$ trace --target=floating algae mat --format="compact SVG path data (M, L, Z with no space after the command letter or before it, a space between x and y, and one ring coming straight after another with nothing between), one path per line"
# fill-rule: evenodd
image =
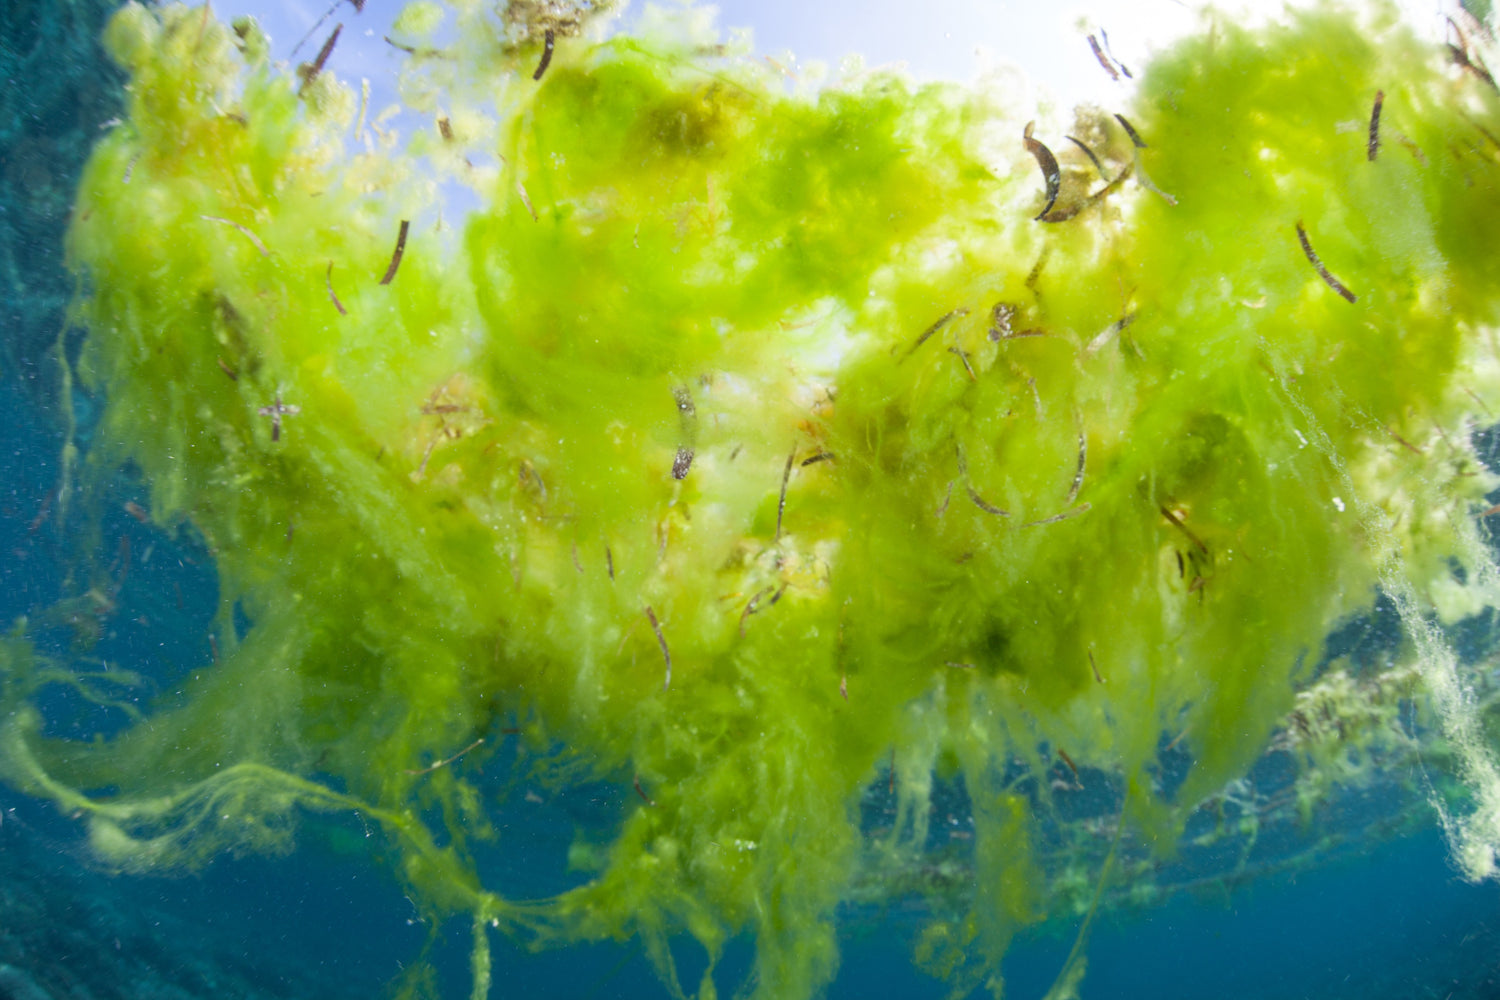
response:
M853 70L810 88L704 31L691 14L647 19L637 35L596 34L595 4L510 2L508 9L414 4L396 24L406 106L423 124L404 144L325 63L335 36L295 75L273 67L255 23L220 24L208 8L125 6L105 38L131 79L126 117L99 140L78 193L69 240L85 342L72 374L106 401L85 456L69 446L66 472L86 487L63 517L87 525L117 469L137 469L151 493L138 515L205 539L220 579L214 658L143 710L110 680L40 654L20 626L4 646L0 775L78 817L100 862L130 873L194 868L223 852L287 850L303 812L355 811L424 918L472 920L473 996L489 992L491 934L539 947L636 937L673 994L814 997L836 974L839 905L933 889L896 875L927 850L938 790L961 788L973 824L959 881L933 902L915 957L956 991L1002 992L1001 958L1016 931L1114 892L1146 892L1197 808L1243 778L1273 740L1297 763L1303 816L1339 781L1368 780L1357 760L1395 742L1426 755L1456 862L1473 880L1492 876L1500 843L1500 788L1479 696L1446 628L1493 606L1497 579L1483 528L1495 482L1470 442L1500 411L1500 95L1484 64L1485 27L1455 23L1446 49L1419 42L1390 16L1321 8L1254 30L1219 19L1135 71L1129 103L1047 122L995 84L917 86L894 74ZM527 899L475 859L498 846L520 782L495 782L503 770L555 791L605 781L622 791L609 829L579 838L573 889ZM1337 659L1328 637L1383 597L1404 631L1376 680ZM116 711L116 732L89 742L57 736L40 706L60 686ZM1082 786L1110 790L1104 819L1068 833L1066 799ZM715 981L715 960L740 935L755 943L750 982ZM701 983L679 982L672 955L691 939L709 956ZM1091 859L1070 895L1056 859L1068 838ZM1077 992L1087 952L1082 934L1052 993ZM433 980L417 965L399 987L425 996ZM869 796L888 799L889 823L866 822ZM455 184L473 190L466 213L450 207Z

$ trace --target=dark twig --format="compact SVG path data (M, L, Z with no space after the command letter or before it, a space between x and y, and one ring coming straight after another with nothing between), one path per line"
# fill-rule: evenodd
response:
M1080 140L1070 135L1066 135L1065 138L1072 142L1082 150L1095 167L1102 179L1108 180L1107 176L1101 162L1091 148Z
M1120 77L1118 72L1106 55L1094 35L1090 34L1088 38L1088 42L1098 62L1110 76L1113 81L1118 81Z
M665 662L665 673L663 691L669 690L672 673L672 663L669 650L663 633L656 615L650 606L646 606L644 612L655 634L656 638L663 653Z
M1379 147L1379 127L1384 97L1383 91L1378 90L1374 100L1368 132L1367 159L1372 162L1376 160Z
M955 345L948 348L949 352L958 356L962 362L971 381L977 381L977 376L974 369L970 363L968 353L961 348Z
M1091 504L1086 502L1078 506L1046 518L1024 523L1020 526L1025 528L1056 523L1086 513L1091 510Z
M334 12L342 0L336 0L325 12L291 50L290 56L294 57L301 48L321 27ZM366 0L348 0L358 13L362 13Z
M336 308L340 315L347 315L347 311L336 294L331 283L331 274L334 262L330 261L326 273L326 281L328 296Z
M969 497L974 504L986 513L999 516L1009 516L1008 512L988 502L976 491L972 485L964 484Z
M204 214L200 214L200 218L235 228L251 241L262 256L269 256L270 252L266 246L255 233L243 225L228 219Z
M783 531L783 521L788 483L797 450L794 447L787 457L782 477L778 505L775 541L779 542Z
M414 776L422 776L437 770L452 763L485 742L484 738L480 737L454 755L421 769L406 769L405 773Z
M1446 20L1457 34L1461 44L1458 47L1448 42L1448 47L1455 63L1479 77L1493 88L1500 90L1494 78L1482 64L1474 62L1469 53L1469 41L1464 31L1452 17L1448 16Z
M1209 555L1209 550L1203 541L1187 527L1183 520L1167 507L1159 505L1159 510L1168 521L1187 537L1200 552L1205 556Z
M1384 428L1401 446L1415 454L1422 455L1423 450L1404 438L1392 428L1388 425Z
M553 55L555 40L553 29L546 29L544 37L544 48L540 62L533 75L533 81L539 81L549 66Z
M1108 36L1107 31L1101 28L1100 33L1105 51L1118 67L1123 76L1129 79L1133 79L1133 75L1127 66L1113 54Z
M1086 459L1086 437L1080 432L1078 436L1078 460L1074 479L1068 493L1066 503L1072 504L1079 492L1084 478Z
M1305 229L1300 219L1296 225L1298 237L1305 255L1328 286L1347 301L1354 304L1358 297L1327 270L1312 247Z
M1114 116L1124 129L1136 148L1147 148L1147 144L1143 141L1137 132L1131 124L1123 115L1116 113Z
M745 634L746 622L748 618L759 610L759 604L762 598L773 592L774 587L766 586L751 597L742 612L739 623L739 635L742 639Z
M952 310L937 320L925 330L907 350L903 356L902 360L910 356L928 340L954 319L966 316L969 311L966 307Z
M378 284L389 285L395 277L403 256L409 230L409 220L401 220L398 237L395 249L387 270Z
M1023 135L1026 148L1035 158L1043 174L1046 188L1047 201L1041 212L1034 217L1034 221L1041 221L1049 214L1059 195L1061 182L1060 168L1056 158L1049 148L1033 137L1034 122L1030 122L1026 125Z
M1079 789L1083 788L1078 768L1066 751L1059 747L1057 750L1059 756L1073 774L1075 788Z
M312 84L323 69L341 33L342 24L338 24L332 33L321 48L313 63L304 69L302 75L302 83L299 89L299 94Z

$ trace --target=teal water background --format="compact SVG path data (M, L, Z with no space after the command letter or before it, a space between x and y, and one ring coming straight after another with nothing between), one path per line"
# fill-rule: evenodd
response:
M68 193L90 142L118 108L119 80L93 42L109 3L6 3L0 26L0 255L0 624L25 616L45 624L48 609L88 588L84 564L131 564L86 656L145 673L158 691L212 655L204 636L216 600L210 558L189 535L168 536L116 505L107 510L91 554L57 514L56 490L63 437L54 349L74 287L61 262ZM109 876L90 865L78 823L48 807L0 788L0 967L0 1000L30 1000L20 977L54 1000L123 997L374 997L417 955L428 932L390 878L361 850L365 834L351 817L308 823L298 852L287 858L223 858L201 873L176 878ZM1353 809L1341 818L1354 845L1325 866L1274 874L1233 885L1210 879L1148 910L1107 910L1093 931L1085 998L1339 998L1489 1000L1500 995L1500 886L1466 886L1455 875L1433 818L1417 834L1390 842L1359 842L1364 817ZM664 997L641 951L630 945L603 945L534 956L497 944L495 997ZM899 904L880 912L851 909L844 917L843 968L831 997L942 997L946 988L912 969L909 957L921 910ZM1042 997L1071 947L1077 920L1059 920L1023 935L1007 963L1008 997ZM436 953L445 996L468 996L466 927L440 937ZM511 836L544 855L565 847L571 831L545 810L517 820ZM62 700L53 732L95 732L101 721ZM76 628L56 619L38 634L57 656L75 655ZM733 983L748 970L749 948L741 941L721 965L720 982ZM80 443L86 446L96 401L81 391L74 402ZM127 473L118 484L119 499L145 494ZM697 958L681 954L685 982L696 979ZM77 350L77 331L62 336L65 351Z

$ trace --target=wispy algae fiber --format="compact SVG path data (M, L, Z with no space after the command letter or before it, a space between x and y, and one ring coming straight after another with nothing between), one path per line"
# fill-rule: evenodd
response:
M429 918L472 917L474 996L487 995L495 929L540 946L637 935L674 995L715 996L714 962L735 935L754 939L753 996L789 1000L816 995L837 971L834 913L862 866L924 847L933 773L962 784L973 807L973 885L966 911L933 918L920 958L962 990L1002 991L999 963L1015 930L1047 916L1050 898L1034 846L1059 773L1096 775L1119 790L1119 829L1167 853L1193 807L1245 773L1292 707L1335 625L1388 595L1405 622L1410 674L1469 796L1443 815L1466 873L1490 876L1500 827L1500 784L1463 676L1439 626L1491 605L1495 578L1478 526L1493 486L1469 439L1500 412L1494 329L1500 318L1500 96L1482 61L1483 26L1457 25L1447 50L1416 40L1389 14L1319 8L1255 30L1218 20L1141 68L1122 106L1036 122L1003 83L916 86L895 73L851 71L811 88L712 36L691 13L647 18L637 35L591 35L591 5L409 7L390 42L407 60L403 100L424 126L400 144L318 58L296 76L274 67L254 22L219 23L208 8L125 6L106 40L131 77L128 117L100 139L79 190L68 244L87 336L77 375L107 400L83 476L134 465L150 488L150 518L200 533L216 557L221 593L216 660L110 738L86 743L49 735L34 695L55 682L101 697L93 679L42 666L18 635L7 644L0 773L85 819L99 859L127 871L199 865L224 850L284 850L298 810L355 810L379 831L396 876ZM612 841L574 888L548 899L518 899L474 861L507 809L485 769L526 766L555 785L606 780L625 791ZM876 781L899 801L891 831L863 829L860 795ZM700 984L679 984L668 941L696 938L710 958ZM1161 780L1167 750L1191 755L1185 778ZM1076 955L1053 992L1074 991L1084 966ZM454 184L473 189L465 214L443 200Z

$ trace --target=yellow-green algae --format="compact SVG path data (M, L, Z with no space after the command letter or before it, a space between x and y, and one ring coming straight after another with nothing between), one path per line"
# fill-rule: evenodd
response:
M712 964L731 935L753 934L755 997L814 996L837 970L833 914L864 856L922 848L934 769L961 779L973 804L975 886L967 913L933 924L919 958L962 991L999 979L1006 942L1050 905L1032 848L1057 755L1123 781L1123 823L1167 853L1191 808L1245 773L1288 711L1332 624L1392 593L1413 635L1413 675L1429 686L1477 811L1449 819L1468 874L1493 871L1500 783L1434 618L1484 607L1495 581L1473 521L1493 483L1469 448L1469 428L1500 410L1493 332L1500 310L1500 101L1490 83L1392 23L1325 7L1255 31L1221 21L1152 61L1123 112L1146 146L1099 108L1034 129L1062 160L1060 201L1043 222L1044 183L1022 137L1030 115L1000 86L921 86L879 71L792 93L775 70L686 27L600 41L559 22L552 65L538 81L540 5L513 4L508 28L478 6L457 6L451 45L412 38L406 97L429 125L404 148L373 131L353 94L325 71L303 82L273 68L254 23L222 26L206 8L126 6L107 40L132 77L128 119L99 142L78 195L68 251L85 286L83 378L108 398L89 462L95 476L133 462L149 484L155 521L196 527L214 551L222 590L218 659L111 740L86 744L45 736L31 695L57 681L99 698L93 680L38 666L9 639L0 768L10 782L85 815L100 858L129 871L201 864L219 851L284 848L296 809L357 809L384 829L400 880L427 915L473 917L475 997L489 990L488 925L541 945L636 935L676 995L668 938L690 934L711 956L698 996L716 996ZM550 900L519 900L480 878L469 846L498 836L474 778L510 739L532 747L557 781L604 779L639 789L594 880ZM895 833L871 845L859 830L859 795L890 762L900 803ZM471 184L480 202L459 224L442 215L436 180ZM1193 769L1168 796L1154 779L1164 746L1188 747ZM1344 300L1304 255L1298 229L1356 300ZM384 284L401 219L412 221L396 275ZM1376 157L1368 155L1375 92L1385 95ZM1075 991L1084 966L1074 958L1053 992ZM407 19L426 33L438 22L429 4Z

